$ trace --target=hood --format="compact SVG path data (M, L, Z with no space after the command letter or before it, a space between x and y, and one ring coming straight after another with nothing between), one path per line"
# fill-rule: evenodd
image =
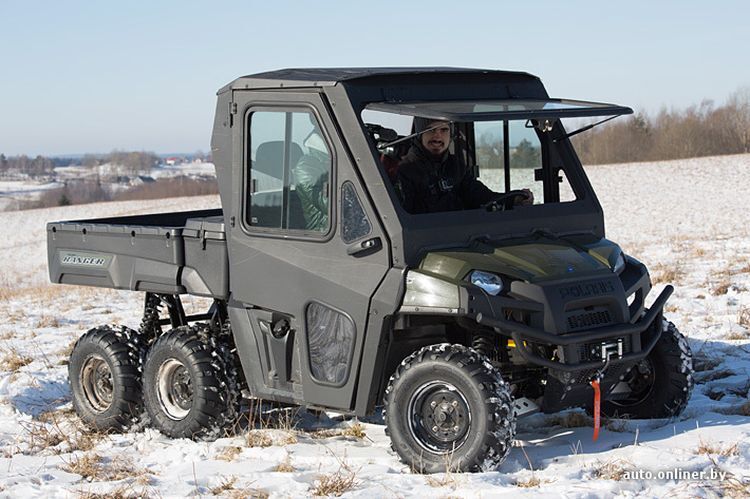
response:
M462 250L429 252L418 267L424 272L454 281L462 281L468 273L474 270L483 270L530 282L566 278L612 270L618 257L622 252L618 245L606 239L602 239L584 244L570 240L542 238L522 243L492 246L483 243L476 248Z

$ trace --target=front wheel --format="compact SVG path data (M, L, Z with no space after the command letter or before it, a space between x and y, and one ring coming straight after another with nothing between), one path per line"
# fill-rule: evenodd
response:
M677 417L686 407L693 388L693 375L692 352L686 339L671 322L664 320L661 337L648 356L628 369L615 389L623 391L626 395L614 400L603 400L602 405L602 414L611 417L627 417L641 419Z
M509 453L515 432L515 418L508 386L486 357L462 345L439 344L425 347L404 360L391 378L385 394L384 406L386 430L391 439L393 448L402 461L418 472L427 473L450 471L487 471L496 468Z

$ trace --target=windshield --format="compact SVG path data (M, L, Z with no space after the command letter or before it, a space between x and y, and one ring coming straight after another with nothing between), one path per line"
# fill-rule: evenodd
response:
M402 115L417 116L456 122L463 121L486 121L520 119L552 119L632 114L632 109L614 104L564 99L505 99L503 100L415 102L385 102L373 103L367 106L369 110Z
M415 215L463 210L504 211L526 209L542 204L575 202L582 190L570 181L569 171L550 133L558 120L501 119L487 120L488 114L482 114L478 120L447 120L430 116L415 116L378 110L390 105L379 103L363 110L362 118L373 142L382 167L388 174L400 203L406 212ZM458 116L460 111L482 112L491 108L495 113L501 105L496 102L478 103L441 103L421 104L421 110L428 106L433 111L440 109L440 116ZM452 108L456 113L447 113Z

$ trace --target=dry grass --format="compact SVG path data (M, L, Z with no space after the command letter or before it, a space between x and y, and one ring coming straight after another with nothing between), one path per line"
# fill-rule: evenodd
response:
M750 307L741 307L738 313L738 318L737 322L740 326L744 327L750 331Z
M0 369L13 373L15 373L23 367L33 362L33 358L29 356L19 353L15 347L11 346L5 352L3 356L0 360Z
M11 339L15 337L16 335L16 331L14 330L8 330L0 334L0 341L6 341Z
M731 281L727 278L723 278L718 282L711 287L710 292L713 296L719 296L727 294L732 285Z
M258 447L281 446L290 445L298 443L297 432L293 430L286 430L266 428L264 429L250 429L244 436L247 446L252 447Z
M750 401L741 404L728 407L720 407L713 410L721 414L741 416L750 416Z
M575 428L592 426L593 422L591 418L582 412L577 411L575 412L570 412L563 414L557 414L550 417L546 421L549 426L560 426L563 428Z
M454 452L448 452L443 458L445 468L445 472L431 475L425 475L425 481L429 486L437 488L448 487L446 486L455 487L459 482L458 477L460 476L460 472L458 464L454 462ZM421 473L422 466L420 465L419 469L415 468L411 468L413 473Z
M676 313L679 309L680 308L676 305L670 303L665 306L664 309L667 313Z
M680 284L685 274L685 272L680 262L676 262L670 265L658 264L653 267L652 281L654 284L661 283L665 283Z
M598 479L620 481L626 476L626 473L634 468L633 464L629 461L620 459L615 459L610 461L602 462L597 461L594 465L593 474L594 478Z
M738 444L736 443L724 446L713 442L708 442L700 438L698 447L695 449L694 453L700 455L716 455L724 457L735 456L739 456L739 451Z
M275 466L272 471L276 472L289 473L295 472L296 468L291 464L291 458L288 454L287 457L280 463Z
M69 363L69 359L75 345L79 338L75 338L63 349L57 352L57 355L63 358L60 362L61 365L66 365Z
M142 480L149 478L146 470L138 466L131 460L126 458L116 457L112 459L107 459L93 452L89 452L79 456L72 457L70 461L66 462L60 467L65 471L72 473L81 475L84 479L88 479L98 481L104 481L121 480L129 478L134 478Z
M342 436L358 439L360 440L366 438L366 434L364 425L359 422L355 422L354 424L346 428L342 432Z
M452 471L447 467L445 473L441 473L430 475L425 475L425 482L430 486L435 488L450 487L454 487L458 485L458 478L457 474Z
M25 309L16 310L10 311L6 313L6 323L11 324L19 323L20 322L25 321L27 317Z
M247 428L266 429L275 429L289 431L295 431L298 422L297 415L300 408L285 408L277 409L273 408L269 409L262 399L251 399L249 402L249 408L246 416L243 417L243 421L239 422L237 426L242 427L246 422Z
M71 473L79 474L84 478L94 478L99 476L101 472L101 462L102 458L100 455L93 453L88 453L81 456L72 457L71 461L62 466L62 469Z
M38 304L49 304L70 291L63 286L48 284L44 285L21 287L14 284L10 286L2 286L2 290L0 290L0 299L7 301L14 299L25 298L29 303Z
M699 376L695 375L696 382L701 384L713 381L727 378L735 375L735 372L725 369L713 371L705 371Z
M696 258L701 258L707 255L708 251L702 247L694 246L693 249L693 256L698 257Z
M522 479L518 480L514 483L517 487L524 488L532 488L539 487L543 483L547 483L548 481L539 479L533 472L531 477L527 479Z
M743 340L748 339L748 334L749 333L745 332L734 331L726 334L722 336L723 339L728 340Z
M224 496L232 499L268 499L269 493L261 489L249 488L240 488L238 489L233 489L227 492Z
M236 459L242 451L242 448L238 446L228 446L223 448L221 452L217 455L217 459L225 461L230 462Z
M273 445L273 440L269 434L264 430L249 430L245 438L246 444L250 447L268 447Z
M75 416L75 411L71 408L62 409L46 411L40 413L36 416L36 420L46 423L55 424L59 424L60 421L65 419L70 418Z
M344 437L350 439L362 440L368 438L365 431L365 427L360 422L356 422L352 425L344 428L321 429L308 432L309 436L314 439L322 439L338 437Z
M333 473L320 475L309 491L313 496L339 496L351 490L358 485L356 478L356 474L349 468L342 465L339 470Z
M620 433L624 433L630 431L630 427L628 419L607 419L605 424L605 428L609 431Z
M228 491L235 490L234 486L238 479L236 476L232 476L228 477L224 477L219 483L219 484L209 489L212 495L221 495Z
M51 315L43 315L37 320L36 327L39 328L56 328L60 327L60 322L57 316Z
M710 357L702 353L694 355L693 362L693 366L696 373L705 371L709 371L714 369L720 365L724 361L721 358L712 356Z
M740 498L745 499L750 497L750 483L731 474L731 477L719 483L722 490L722 496L732 498Z
M719 472L725 473L725 479L721 481L711 482L712 489L717 491L719 497L741 498L745 499L750 497L750 481L741 476L737 477L735 474L724 469L718 464L716 456L708 454L707 456L712 465L712 468Z
M53 453L58 454L63 452L82 451L90 451L100 442L108 436L104 433L83 427L81 423L70 409L55 411L49 411L41 413L36 420L26 423L20 423L24 431L20 439L20 443L26 444L25 454Z
M705 393L706 396L712 400L717 401L721 400L726 394L722 390L712 389Z

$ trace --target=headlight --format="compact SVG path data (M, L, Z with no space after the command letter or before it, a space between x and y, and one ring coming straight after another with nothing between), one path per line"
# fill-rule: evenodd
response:
M485 291L489 294L495 296L499 294L503 289L503 283L501 278L497 275L492 273L476 270L471 272L470 277L470 281L473 285L477 286Z
M613 268L613 272L615 273L619 273L625 266L625 261L624 254L620 253L617 258L617 259Z

